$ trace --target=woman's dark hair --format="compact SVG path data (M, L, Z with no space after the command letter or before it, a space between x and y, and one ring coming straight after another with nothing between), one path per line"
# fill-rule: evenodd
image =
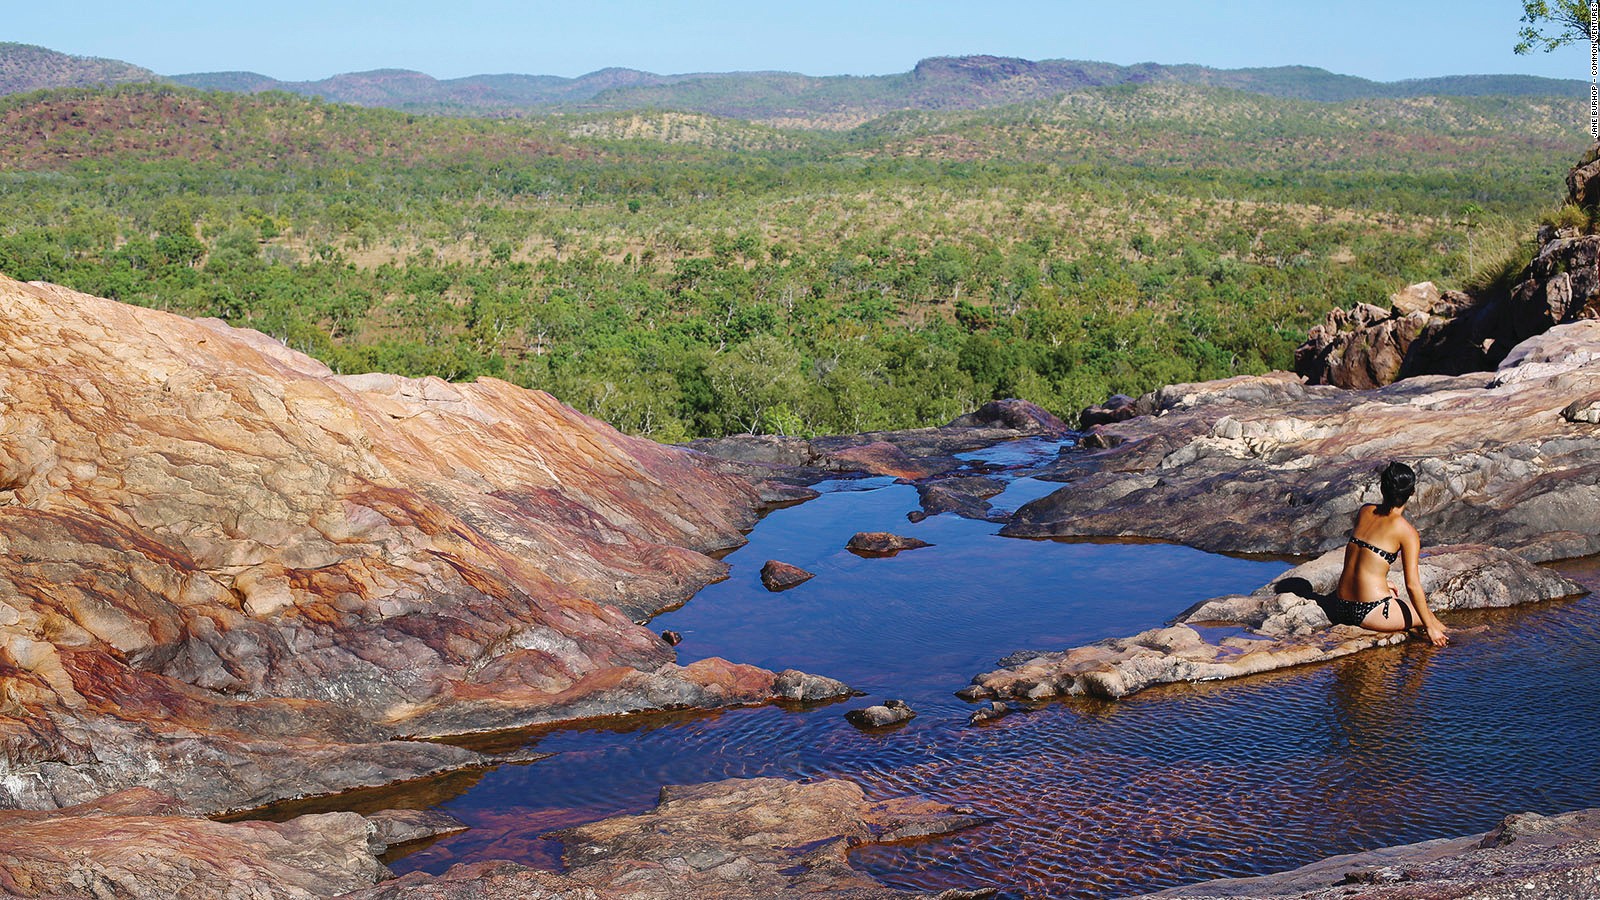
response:
M1409 500L1414 492L1416 478L1414 470L1406 464L1396 461L1392 461L1380 471L1380 488L1383 502L1379 505L1379 512L1385 514L1397 507L1404 506Z

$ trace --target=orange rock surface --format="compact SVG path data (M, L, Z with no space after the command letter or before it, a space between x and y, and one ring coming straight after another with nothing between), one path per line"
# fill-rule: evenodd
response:
M679 668L669 647L633 620L680 601L726 570L703 552L739 544L759 502L754 489L690 453L621 434L543 394L487 378L467 385L378 374L344 376L262 334L0 277L0 807L50 808L137 784L154 785L206 811L411 777L484 759L454 746L397 740L655 708L761 702L771 696L772 673L715 659Z

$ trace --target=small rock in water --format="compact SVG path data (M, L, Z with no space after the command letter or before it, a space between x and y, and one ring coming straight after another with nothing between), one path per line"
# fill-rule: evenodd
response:
M907 518L910 522L915 523L921 522L927 518L927 513L919 509L910 511L907 514Z
M1008 705L1000 701L991 701L972 713L969 718L969 724L978 725L999 719L1011 711Z
M842 682L794 669L789 669L779 673L774 683L773 690L774 697L778 699L799 702L812 702L842 698L858 693Z
M670 630L661 632L661 637L667 645L675 646L681 643L682 637L680 633Z
M777 560L768 560L761 569L760 576L765 587L770 591L777 592L794 587L814 577L814 573Z
M896 699L887 701L883 704L850 711L845 714L846 720L856 727L862 729L875 729L899 724L914 718L916 714L904 701Z
M847 549L860 555L876 556L890 556L906 550L932 546L930 543L914 538L897 535L886 532L861 532L854 535L847 544Z

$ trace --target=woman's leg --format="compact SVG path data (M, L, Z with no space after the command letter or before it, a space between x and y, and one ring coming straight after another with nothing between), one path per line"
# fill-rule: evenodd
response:
M1362 621L1361 627L1369 630L1381 632L1399 632L1408 630L1419 624L1419 620L1409 602L1396 596L1374 608Z

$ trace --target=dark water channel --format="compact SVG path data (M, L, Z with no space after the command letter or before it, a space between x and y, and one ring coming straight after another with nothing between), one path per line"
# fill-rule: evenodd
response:
M885 479L826 482L822 498L769 515L729 559L732 575L651 624L683 633L682 662L716 655L773 668L796 667L844 680L870 696L801 712L774 708L648 717L618 727L533 730L503 740L558 754L550 759L435 782L418 792L375 798L372 805L436 805L473 827L391 862L395 871L441 871L456 863L497 857L558 868L560 845L541 836L555 829L652 806L661 785L763 775L850 778L878 797L915 792L997 815L997 823L923 843L863 849L855 863L888 884L908 888L995 885L1005 897L1114 897L1202 879L1279 871L1336 853L1484 830L1509 811L1555 812L1600 803L1600 603L1592 598L1450 618L1457 624L1488 624L1441 652L1412 643L1326 664L1226 683L1155 689L1118 704L1063 701L980 728L965 724L971 708L952 694L1001 656L1021 648L1062 648L1155 626L1199 599L1256 588L1285 564L1212 555L1172 545L1067 543L999 538L996 525L943 514L912 525L916 490ZM896 731L864 735L843 721L844 710L890 697L907 699L919 717ZM887 529L935 544L891 558L862 559L842 549L851 533ZM764 590L756 572L771 557L815 571L815 579L780 595ZM1056 444L1021 442L976 454L992 464L1016 466L1056 452ZM1007 509L1059 487L1023 477L992 502ZM1564 565L1570 575L1600 588L1600 559Z

